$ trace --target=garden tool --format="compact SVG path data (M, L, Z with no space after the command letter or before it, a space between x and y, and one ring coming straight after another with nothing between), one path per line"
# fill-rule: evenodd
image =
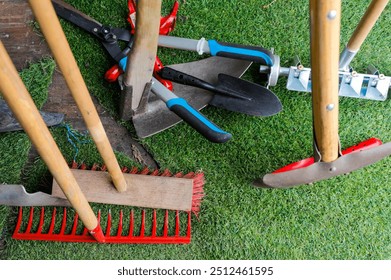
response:
M52 5L50 1L40 1L32 0L30 5L56 61L64 76L65 80L78 107L89 131L102 157L106 164L114 184L118 191L125 191L127 187L126 182L122 173L97 112L76 62Z
M161 17L160 22L159 34L166 35L170 33L174 28L176 22L176 18L179 7L179 2L175 1L172 8L170 13L164 17ZM136 4L134 0L128 0L128 5L129 13L127 19L130 24L132 29L129 31L134 34L136 27ZM105 79L110 82L114 82L117 81L119 76L123 74L123 70L116 64L105 73ZM154 68L154 76L169 89L173 90L172 83L166 80L161 79L161 78L157 73L163 66L161 61L157 55L156 58ZM70 5L67 9L73 9Z
M358 73L348 66L358 52L362 44L389 1L387 0L373 0L355 30L347 45L341 53L339 61L339 81L340 85L339 92L339 96L345 96L372 100L383 101L387 99L388 92L391 85L391 77L386 76L373 66L369 66L367 73ZM303 66L298 57L294 58L293 66L288 68L280 66L279 58L276 54L275 59L275 63L272 67L261 65L260 72L264 74L268 74L268 86L276 86L279 76L287 76L287 90L311 92L312 86L311 69Z
M168 185L171 187L177 188L186 193L192 199L183 199L187 205L187 209L191 209L194 188L199 185L199 181L196 175L189 175L185 184L182 179L171 177L141 176L141 174L135 179L125 175L119 166L109 142L100 121L97 113L75 60L55 12L49 0L43 1L33 1L31 4L34 12L43 32L62 71L76 102L81 109L83 118L86 122L89 130L105 163L105 167L112 178L114 185L123 193L120 197L114 190L114 195L110 201L103 201L106 203L114 202L123 196L132 196L132 193L138 193L148 205L143 205L139 200L137 206L149 207L149 202L154 200L153 196L161 200L163 196L171 196L166 188L160 187ZM82 188L84 192L87 192L86 188L90 186L94 186L93 192L105 196L111 184L109 178L105 172L98 175L95 171L88 171L84 170L79 177L85 178L90 176L90 180L85 180ZM121 185L125 186L129 185L129 188L118 188L111 171L113 164L118 168L113 170L120 173L115 176L121 179ZM173 209L168 205L160 205L165 209ZM149 188L140 185L143 181ZM103 147L99 148L100 141ZM125 205L130 205L128 201ZM99 175L106 177L107 178L100 177ZM105 155L110 152L109 156ZM88 175L90 172L95 173Z
M42 236L43 214L42 210L39 227L35 235L31 233L32 222L32 213L30 216L26 231L20 237L19 230L15 238L28 239L92 242L141 243L130 235L122 236L122 225L118 226L118 234L113 237L110 232L111 223L109 214L105 235L100 225L99 217L95 216L76 179L74 174L78 173L83 178L88 173L71 172L27 91L4 47L0 43L0 90L3 94L4 98L19 121L22 125L52 174L67 199L77 213L74 226L76 230L78 216L86 228L83 232L83 238L69 238L62 236L64 230L61 230L60 236L52 231L54 226L49 229L49 235ZM89 107L89 99L84 95L87 91L83 80L50 1L39 1L31 0L30 4L45 36L72 92L77 91L78 99L74 93L74 98L81 109L83 117L86 122L91 134L97 136L96 142L101 146L103 152L98 148L107 165L101 168L101 172L108 170L110 173L91 171L95 172L85 184L94 186L94 192L102 194L105 190L100 189L97 183L104 176L104 185L111 185L110 181L111 177L117 187L122 185L116 183L109 166L117 165L121 175L117 177L117 182L122 183L118 178L124 181L123 186L129 185L128 191L137 191L137 184L144 181L145 176L152 175L154 181L171 187L175 187L190 194L191 199L187 200L188 206L188 221L190 218L191 210L197 208L197 204L202 197L203 175L191 173L184 176L181 173L170 179L171 173L164 173L144 171L135 179L125 179L124 169L120 170L115 157L107 159L107 153L112 151L110 144L104 141L105 134L98 117L94 121L95 107ZM167 195L167 189L156 188L143 195L148 196L145 200L153 200L152 196L159 197L154 201L158 201ZM62 228L66 227L66 215L64 211ZM192 196L195 189L200 190L196 196ZM176 196L176 200L183 201L183 197ZM165 221L164 230L164 235L167 235ZM156 228L156 217L152 221ZM132 169L130 173L139 173ZM131 218L131 225L133 228L133 219ZM146 188L140 188L142 193ZM119 194L112 200L117 200ZM156 235L155 229L151 235ZM21 210L19 218L23 216ZM123 223L121 217L119 224ZM143 230L140 235L145 235ZM149 185L155 184L149 181ZM51 225L55 223L53 218ZM157 243L153 240L148 242ZM143 196L140 192L139 197ZM178 216L178 210L175 211Z
M77 228L80 223L79 217L76 213L71 221L71 227L69 227L69 211L66 207L70 206L69 200L53 196L43 192L27 193L23 185L0 185L0 205L15 206L19 207L17 223L12 236L14 239L25 240L38 240L72 242L95 242L84 226L82 232ZM169 211L158 212L155 208L152 212L152 218L151 223L146 222L146 217L150 214L145 210L140 210L139 216L134 210L129 210L129 223L125 226L123 210L120 210L118 220L114 222L117 227L116 235L111 234L112 222L112 216L111 212L108 213L105 231L105 243L112 243L176 244L191 243L191 212ZM169 222L174 216L174 228L170 227ZM152 223L151 232L147 233L147 225ZM55 229L59 219L61 225L60 229ZM57 208L48 209L42 206L54 206ZM101 218L100 210L98 213L98 222ZM140 223L134 222L140 217ZM27 205L31 208L26 211ZM38 214L36 210L40 206ZM183 223L186 224L183 231ZM64 207L61 212L60 207ZM36 215L40 219L35 219ZM27 221L23 219L27 216ZM124 233L126 229L129 233ZM27 211L28 215L24 215ZM135 227L139 224L139 228Z
M80 189L77 182L68 167L66 162L56 144L37 109L32 99L19 76L17 71L0 40L0 90L5 100L37 149L43 159L69 201L75 209L91 235L99 242L104 242L104 237L103 232L97 219L91 208Z
M219 128L205 117L197 111L206 106L211 98L212 95L201 97L203 91L192 90L190 91L185 87L178 86L174 93L162 85L159 80L151 79L154 81L149 84L150 88L145 89L145 85L138 87L143 89L142 98L133 94L133 85L131 89L132 95L124 93L121 105L123 111L127 109L132 116L132 120L138 136L142 138L150 136L168 128L184 120L204 136L211 141L222 143L228 141L232 135ZM121 50L118 44L117 40L130 41L132 37L128 30L115 28L109 28L102 25L81 12L76 10L60 0L53 0L54 6L58 15L100 38L103 45L113 59L117 61L121 69L126 70L128 63L127 55L131 48L128 44L128 50ZM185 65L177 65L181 68L191 69L190 74L203 75L199 78L204 78L206 74L209 80L217 78L215 73L221 72L235 76L241 76L250 66L251 62L232 59L220 58L222 59L215 59L192 62ZM141 53L145 52L147 46L152 46L153 44L144 43L144 46L138 47L134 53L140 52ZM130 65L139 65L143 62L149 60L144 57L144 59L139 58L139 63L133 63ZM121 80L120 85L131 84L131 82ZM138 83L149 79L145 77L142 79L136 79ZM143 70L138 66L134 71L138 73ZM144 36L147 40L151 40L151 36ZM149 94L150 90L155 94ZM99 35L101 33L105 34L105 36ZM131 75L135 80L135 75ZM149 69L152 67L143 67ZM150 50L151 53L156 51Z
M214 56L218 56L246 60L266 65L270 67L274 66L274 56L272 52L262 47L237 44L223 42L219 42L215 40L206 40L204 37L198 40L171 36L159 35L158 41L159 47L164 47L197 52L199 55L208 54Z
M165 103L169 109L190 125L210 141L218 143L224 143L230 139L232 135L222 130L200 113L189 105L184 98L180 98L161 84L159 81L152 77L152 65L154 62L151 57L155 58L157 53L157 43L159 32L159 20L161 5L161 1L151 0L144 0L137 5L137 21L135 33L135 42L129 54L126 64L126 69L120 62L120 66L125 72L123 83L122 82L123 90L121 97L121 111L130 107L134 113L133 116L141 113L138 110L142 96L148 97L150 90ZM138 124L134 122L135 129L138 130ZM144 110L141 114L145 114Z
M178 71L169 67L165 67L158 73L165 79L186 85L198 87L216 93L213 98L209 101L209 105L219 107L228 110L255 116L270 116L276 114L281 111L282 107L281 103L276 95L266 88L251 82L228 75L224 74L218 74L218 81L216 84L212 84L180 71Z
M254 182L255 186L270 188L283 188L297 185L306 184L344 174L373 163L391 154L391 142L383 144L378 139L371 139L362 143L343 152L340 151L340 144L338 134L338 78L340 18L341 6L341 0L310 0L311 47L312 87L313 126L314 142L314 157L287 166L272 173L266 175Z
M6 132L22 130L23 129L4 100L0 100L0 132ZM40 111L40 113L47 127L48 126L53 126L58 125L62 123L64 119L64 114L58 113L46 112Z

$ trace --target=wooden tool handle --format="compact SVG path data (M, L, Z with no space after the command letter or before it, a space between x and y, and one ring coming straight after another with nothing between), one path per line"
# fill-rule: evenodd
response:
M141 98L147 83L151 81L155 61L157 52L161 10L161 0L141 0L137 2L137 12L135 36L134 44L128 57L124 81L124 85L132 87L132 96L124 96L125 100L121 103L129 103L129 97L131 100L131 108L122 104L122 111L127 110L129 111L137 109L140 103ZM124 115L132 112L124 112L120 115Z
M353 52L357 52L373 27L383 11L387 5L389 1L387 0L373 0L366 11L364 15L360 21L348 43L347 47L349 51Z
M338 76L340 29L341 0L310 0L311 46L311 54L313 111L314 133L316 143L321 155L322 161L329 162L333 161L338 158L339 141L338 136L338 87L339 83Z
M88 129L107 167L113 182L118 191L125 191L127 187L125 180L99 117L90 95L71 50L56 14L50 0L29 0L30 5L57 63L61 70L74 99L82 115Z
M98 225L97 219L77 183L67 164L42 118L31 97L19 76L17 71L3 45L0 40L0 89L5 100L14 114L37 149L39 153L66 196L79 215L86 228L93 231Z

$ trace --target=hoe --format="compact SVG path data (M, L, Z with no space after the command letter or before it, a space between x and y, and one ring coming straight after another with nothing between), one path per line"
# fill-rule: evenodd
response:
M338 92L340 68L339 51L341 4L341 0L310 0L311 54L311 69L312 94L314 149L314 156L284 167L262 177L254 182L255 186L269 188L283 188L310 183L350 172L376 162L391 154L391 142L384 144L379 140L372 138L346 150L341 151L338 133L338 97ZM369 29L366 23L361 23L355 33L359 37L361 43ZM371 10L384 8L388 1L373 1ZM352 44L348 44L348 49L352 51L357 50L357 43L351 50ZM347 51L343 51L342 60L345 61ZM348 61L342 64L347 65Z

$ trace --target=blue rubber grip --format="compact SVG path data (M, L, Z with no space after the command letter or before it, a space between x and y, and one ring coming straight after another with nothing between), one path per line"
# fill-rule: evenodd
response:
M127 61L127 57L123 57L119 62L119 64L118 62L120 68L124 71L126 70Z
M209 140L216 143L222 143L226 142L232 138L231 134L224 131L218 127L199 112L193 108L182 98L174 98L169 100L168 100L166 104L169 109L175 113L196 130Z
M257 62L264 63L269 66L273 66L274 62L273 61L272 54L270 51L260 47L256 47L234 44L224 43L220 43L215 40L209 40L208 42L210 50L211 55L216 56L220 56L240 59L252 61Z

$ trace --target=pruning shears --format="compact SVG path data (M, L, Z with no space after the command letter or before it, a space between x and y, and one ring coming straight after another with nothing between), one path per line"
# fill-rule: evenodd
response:
M178 11L179 5L178 1L175 1L171 10L169 14L161 18L160 23L159 35L167 35L173 30L175 26L177 13ZM128 0L128 7L129 11L127 19L131 27L130 33L134 35L136 23L136 4L135 0ZM166 87L170 90L174 89L173 88L172 82L161 78L158 73L164 67L161 61L157 55L154 66L154 77L158 80ZM117 64L106 71L105 75L105 79L109 82L114 82L118 80L118 77L124 73L123 70L124 68ZM125 56L126 56L130 49L122 50L126 51ZM127 65L124 62L123 65Z
M68 4L60 0L52 0L53 6L58 16L69 21L97 37L110 55L118 64L118 70L125 71L127 63L127 55L132 48L134 38L129 30L107 26L104 25L77 10ZM224 143L231 139L232 135L221 129L196 110L189 105L186 100L177 96L170 90L169 82L163 79L155 72L156 78L152 76L152 85L151 90L165 103L167 107L200 133L210 141L218 143ZM155 63L155 70L163 67L158 59ZM120 40L126 43L125 49L121 49L118 43ZM174 25L166 25L171 27Z

